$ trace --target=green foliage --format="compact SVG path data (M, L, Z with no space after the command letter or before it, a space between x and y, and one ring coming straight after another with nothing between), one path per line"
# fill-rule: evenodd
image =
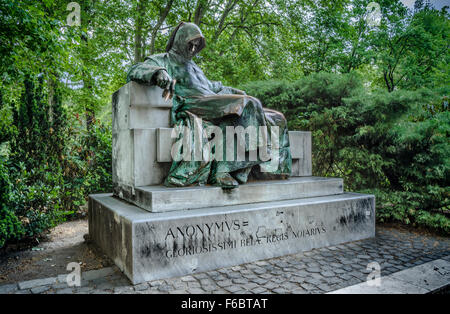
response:
M111 129L97 121L92 121L91 128L86 129L79 119L78 127L69 127L69 122L76 126L75 121L68 121L67 110L62 106L60 89L57 85L50 89L45 87L43 77L36 78L27 76L18 106L15 106L12 122L15 132L9 132L9 137L5 138L10 147L5 155L0 157L0 192L0 248L7 241L36 237L78 211L85 204L89 193L111 191Z
M385 85L389 92L399 87L411 89L416 89L424 86L431 87L444 84L445 80L438 79L441 70L437 67L444 68L448 65L448 49L450 30L449 14L446 10L438 11L427 5L418 5L414 13L407 10L401 3L393 1L384 1L380 3L383 13L383 18L380 26L368 39L375 52L374 59L380 70L378 81L380 85Z
M112 153L111 146L112 142L111 125L105 125L98 120L94 120L89 131L84 127L79 117L73 122L69 132L69 137L71 140L68 144L64 160L62 164L64 180L64 187L60 196L65 209L77 212L80 206L84 206L87 200L87 196L92 193L112 192Z
M23 237L35 237L56 224L64 215L59 198L59 194L62 176L59 164L64 128L64 113L57 95L53 98L56 100L52 105L53 114L59 114L50 120L50 112L42 75L38 80L28 75L24 82L24 87L18 108L14 107L12 123L15 132L11 132L8 141L10 148L6 157L2 157L2 185L7 192L3 194L0 203L2 213L1 244L10 239L19 239Z
M63 25L62 21L48 16L48 9L45 2L10 0L0 0L0 73L3 82L13 84L17 82L17 77L22 77L28 73L40 73L43 69L48 70L61 68L66 60L67 52L66 41L62 40L61 30Z
M434 114L425 119L420 118L424 113L422 108L418 113L413 113L409 119L413 121L403 121L394 127L391 131L395 136L395 165L389 169L391 180L404 190L422 194L421 205L424 210L429 210L447 207L450 205L449 195L450 162L450 143L448 139L450 135L450 113L448 110Z
M53 170L45 167L28 172L25 168L22 162L17 164L11 164L8 170L15 183L9 194L10 197L8 205L10 209L19 220L24 231L22 237L34 238L63 220L63 218L66 213L62 210L59 198L59 186L54 184L59 178L54 175ZM40 175L42 173L46 173L41 175L41 179L36 179L36 175Z
M11 203L11 192L13 188L5 158L0 155L0 246L1 248L8 239L18 239L22 237L25 231L21 223L15 214L13 209L9 208L9 206Z
M13 119L11 110L6 105L3 98L3 94L0 88L0 155L2 155L2 148L4 143L10 140L13 135L15 131L15 129L12 124Z
M403 191L385 191L377 189L362 190L362 192L375 194L376 199L377 209L377 220L381 222L397 222L417 227L420 226L434 230L446 235L450 234L449 205L438 210L429 211L422 209L423 198L423 194Z
M343 177L347 190L378 189L383 204L385 198L393 205L387 209L381 205L378 217L382 222L390 219L430 227L448 233L448 210L441 212L450 206L449 196L450 160L450 144L449 140L450 118L447 98L427 89L412 91L399 90L390 93L384 90L377 90L370 93L364 88L358 75L353 73L342 75L326 73L317 73L292 82L268 81L251 83L241 87L249 93L261 99L264 105L284 112L291 129L312 130L313 144L313 175Z

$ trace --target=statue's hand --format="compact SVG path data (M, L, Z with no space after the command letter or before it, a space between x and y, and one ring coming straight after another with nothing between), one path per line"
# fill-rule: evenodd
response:
M155 74L154 79L155 77L155 84L161 88L164 89L166 89L171 82L172 80L166 70L160 70Z

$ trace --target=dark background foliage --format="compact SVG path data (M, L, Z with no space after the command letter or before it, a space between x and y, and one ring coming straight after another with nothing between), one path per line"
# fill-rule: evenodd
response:
M361 78L354 74L344 74L316 73L289 83L276 81L252 82L243 88L258 98L267 106L285 112L291 129L311 130L313 138L313 174L320 176L334 176L344 178L346 190L373 193L377 196L377 218L381 221L396 221L408 224L426 226L447 234L450 230L449 215L450 141L450 113L448 109L448 100L439 93L425 88L414 91L397 90L390 93L385 90L375 90L368 93L361 83Z

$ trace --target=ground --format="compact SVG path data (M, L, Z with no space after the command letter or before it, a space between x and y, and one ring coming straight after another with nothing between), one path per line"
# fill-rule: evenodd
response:
M71 262L76 262L80 263L82 271L97 269L107 266L112 266L112 262L105 256L98 251L95 246L85 243L84 239L84 235L88 233L88 223L86 219L63 223L52 229L45 242L42 242L30 249L13 252L6 252L0 253L0 285L34 279L54 276L56 274L61 274L66 273L67 264Z
M0 262L0 293L326 293L366 281L369 272L367 265L372 262L377 262L381 267L381 275L385 276L439 259L450 262L450 239L421 232L417 232L395 226L377 226L376 238L363 240L286 256L175 278L152 281L137 285L132 285L110 260L99 252L94 245L87 243L83 236L88 232L86 219L65 223L53 229L46 241L31 249L14 253L5 253ZM65 266L70 262L81 263L82 279L80 287L68 287L65 279L68 272Z

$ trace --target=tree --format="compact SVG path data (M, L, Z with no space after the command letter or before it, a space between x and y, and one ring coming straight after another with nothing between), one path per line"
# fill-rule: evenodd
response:
M383 1L381 5L383 16L380 27L373 35L371 39L371 45L375 52L375 64L380 68L386 88L390 92L394 91L399 85L411 88L417 88L424 85L427 77L433 72L439 63L446 63L447 52L449 45L449 25L448 14L445 9L440 12L428 6L422 7L417 5L415 14L410 11L399 2Z

